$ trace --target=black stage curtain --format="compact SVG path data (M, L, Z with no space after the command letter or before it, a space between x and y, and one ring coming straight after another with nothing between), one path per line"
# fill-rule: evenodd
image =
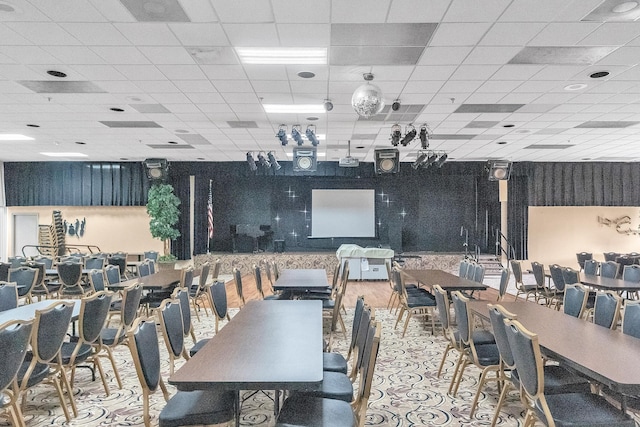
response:
M528 179L526 167L522 168L519 164L515 164L508 184L508 199L507 203L508 209L507 234L509 243L513 245L516 259L528 259L528 208L529 204L528 185Z
M8 162L4 164L6 197L7 206L145 206L149 185L143 165L139 163L120 163L54 162Z
M180 219L177 225L180 235L176 240L172 242L172 254L182 260L191 258L192 254L190 243L191 230L190 227L190 175L177 174L170 168L170 183L174 188L174 192L181 201L179 208L180 212Z

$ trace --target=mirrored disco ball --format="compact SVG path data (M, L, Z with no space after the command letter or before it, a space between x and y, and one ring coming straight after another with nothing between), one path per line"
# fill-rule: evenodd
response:
M384 103L381 90L375 85L368 83L363 85L362 85L355 90L352 97L352 107L358 115L365 118L369 118L379 113L384 108Z

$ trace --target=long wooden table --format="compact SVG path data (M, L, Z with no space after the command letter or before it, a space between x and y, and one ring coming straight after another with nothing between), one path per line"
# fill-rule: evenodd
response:
M305 300L301 301L262 301L252 300L247 303L218 334L214 335L209 342L169 378L169 382L181 390L225 389L238 391L235 398L239 401L239 390L318 390L321 386L323 375L322 346L322 301ZM239 417L236 413L236 425L239 425ZM239 403L235 406L239 412Z
M283 269L273 286L275 290L296 293L325 289L329 288L329 285L326 272L324 269Z
M156 272L156 273L123 281L115 285L108 287L112 289L123 288L139 282L142 285L144 289L153 290L169 290L180 282L182 275L182 270L172 269L174 270L161 270ZM194 278L199 276L201 270L194 270Z
M640 363L640 339L635 338L573 317L541 305L529 302L501 302L504 308L517 315L517 319L528 329L539 335L539 342L545 354L568 365L577 371L623 394L630 395L640 395L640 370L636 368ZM490 319L486 301L471 301L469 306L472 312L484 318Z
M640 290L640 282L627 281L625 280L608 278L596 275L589 275L579 272L579 278L581 283L587 286L593 287L598 289L609 290L616 292L624 292L628 291L631 292Z
M48 299L37 302L20 306L16 308L0 312L0 324L4 323L10 320L27 320L34 319L36 310L42 310L47 308L53 304L62 301L74 303L73 310L72 319L77 319L79 316L81 304L79 300L64 300Z
M430 288L431 289L436 284L441 286L446 291L467 291L486 290L487 286L481 283L459 277L446 271L434 269L415 270L403 269L402 273L421 284Z

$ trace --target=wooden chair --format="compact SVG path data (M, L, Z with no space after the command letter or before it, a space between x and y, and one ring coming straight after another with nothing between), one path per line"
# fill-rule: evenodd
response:
M8 280L10 282L15 282L18 290L18 294L19 298L24 298L26 303L32 303L32 291L36 284L38 279L38 269L24 266L21 267L9 269Z
M8 414L12 424L15 427L24 427L25 424L20 405L18 404L19 390L17 382L17 375L27 353L29 343L33 326L34 320L11 320L0 325L0 393L3 397L3 401L0 407L0 414L4 413Z
M413 292L409 293L404 283L404 276L401 271L395 270L396 281L399 285L400 289L400 309L395 323L394 330L406 312L408 314L404 324L402 337L404 337L411 317L422 317L425 321L430 320L432 334L435 334L435 320L434 309L436 305L435 297L430 293L423 289L417 289Z
M617 328L620 317L622 302L622 298L612 291L596 292L595 302L592 321L596 324L614 330Z
M525 296L525 300L529 300L530 296L536 297L536 292L537 288L536 285L524 285L523 280L522 266L520 262L515 260L510 261L512 271L515 281L515 285L517 290L515 300L517 301L521 294Z
M234 268L233 271L234 282L237 295L239 302L240 308L245 305L246 302L245 299L243 291L242 277L242 273L241 272L238 268Z
M17 284L13 282L0 281L0 312L4 311L18 307L19 298L17 288Z
M197 280L193 280L193 271L191 271L191 282L187 284L189 278L185 278L185 287L189 290L190 300L197 318L200 322L199 311L201 304L204 309L206 317L208 314L208 308L207 310L208 297L205 289L210 272L210 264L206 262L202 265L200 274Z
M179 299L165 299L156 311L158 324L160 324L166 346L170 359L170 375L173 375L175 367L175 361L181 357L188 361L190 357L184 345L184 330L181 305Z
M218 333L219 329L219 322L225 319L229 322L230 318L228 311L227 298L225 283L221 281L217 281L207 286L207 293L209 297L211 306L215 317L215 333Z
M589 292L582 284L566 284L563 304L563 309L564 313L578 318L583 318L586 309Z

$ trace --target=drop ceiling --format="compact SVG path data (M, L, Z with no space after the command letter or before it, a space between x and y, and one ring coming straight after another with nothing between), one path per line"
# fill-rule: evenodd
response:
M626 161L640 160L640 20L640 6L627 11L630 2L610 0L429 0L79 0L0 0L0 134L22 134L34 139L25 141L0 141L0 161L61 161L73 159L44 157L40 152L78 152L86 155L81 161L138 161L151 157L179 161L245 161L246 152L273 151L281 161L291 157L294 141L284 148L275 136L280 125L316 125L317 133L325 135L318 148L320 160L336 160L346 154L348 140L357 140L356 158L373 162L375 148L391 148L389 137L392 124L421 126L425 122L433 133L429 148L446 151L454 161L502 158L517 161L605 161L614 157ZM247 65L239 62L236 47L327 48L327 65ZM363 81L363 73L373 73L388 106L370 120L359 118L350 106L352 93ZM262 104L322 105L329 98L335 108L319 114L266 114ZM403 161L414 160L421 143L414 140L408 147L399 147ZM68 75L61 79L46 73L54 69ZM396 113L388 107L397 99L402 106ZM604 71L609 75L594 80L590 74ZM624 2L625 13L611 11ZM299 72L312 72L316 77L302 78Z

